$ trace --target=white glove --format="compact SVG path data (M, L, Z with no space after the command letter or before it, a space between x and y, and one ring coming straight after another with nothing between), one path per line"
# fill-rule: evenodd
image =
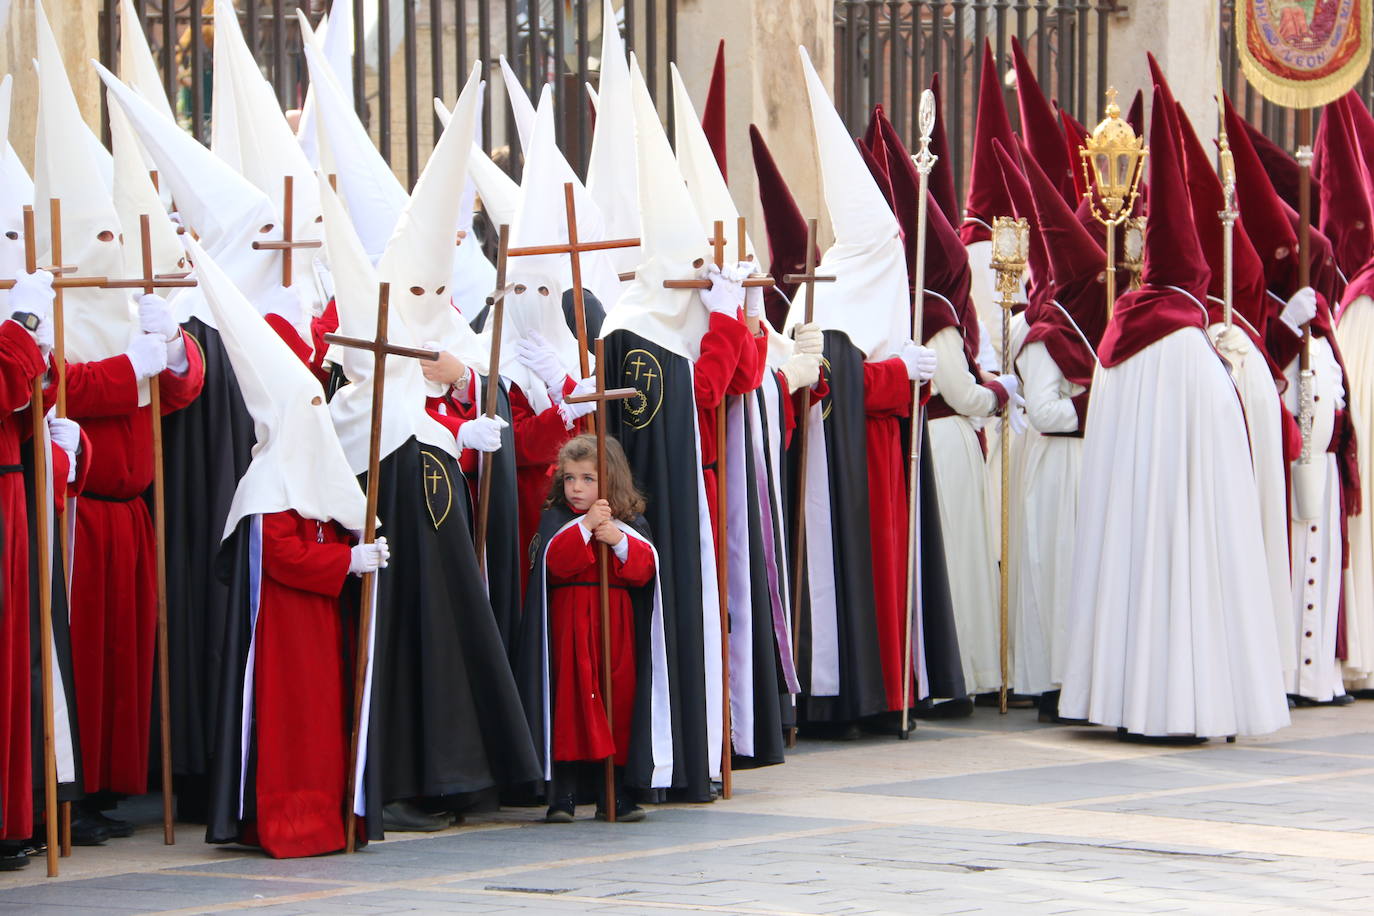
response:
M55 295L53 288L53 274L46 270L39 269L32 273L21 273L16 276L14 285L10 292L10 300L13 311L29 312L37 315L41 318L49 318L52 313L52 305Z
M1019 403L1024 407L1024 401L1019 394L1019 377L1014 374L1005 374L997 377L995 381L1000 384L1007 393L1009 401L1014 404Z
M138 298L138 308L140 329L146 334L158 335L165 341L169 341L178 335L179 330L166 299L154 294L144 294Z
M374 543L359 544L351 548L351 556L349 570L351 574L361 576L387 567L390 554L386 537L378 537Z
M38 326L33 333L34 338L42 354L45 358L55 347L55 341L53 323L47 315L41 315Z
M744 305L746 317L757 318L762 315L764 294L762 286L746 287ZM748 261L740 261L736 268L743 273L746 279L754 273L755 265Z
M1295 333L1301 333L1302 326L1308 323L1317 316L1317 299L1315 291L1310 287L1304 287L1296 292L1288 301L1279 318Z
M528 337L520 340L517 344L516 356L519 361L539 378L551 390L556 389L560 391L567 375L554 350L538 332L532 332Z
M140 379L152 378L167 368L167 342L159 336L152 334L139 334L132 341L125 355L129 359L136 377Z
M904 346L900 354L900 359L906 364L908 378L913 381L925 382L933 378L937 367L937 357L934 350L919 345L909 340Z
M557 405L558 412L567 429L572 429L577 420L597 410L597 403L593 401L573 403L564 400ZM596 383L594 378L587 378L578 382L572 393L573 397L583 396L593 394L596 389Z
M990 333L985 323L979 318L979 328L980 342L977 360L979 366L988 372L995 373L1001 370L999 357L993 346Z
M77 456L80 450L80 426L72 420L56 417L55 408L50 408L45 416L49 438L54 445L65 452L68 460L68 468L67 483L75 481L77 469Z
M743 277L738 277L738 269L728 267L723 270L712 263L698 271L698 277L711 281L711 288L700 291L702 303L710 312L724 314L730 317L735 317L744 300Z
M814 354L797 352L785 362L780 369L787 381L789 392L794 392L803 388L810 388L817 384L820 377L821 361L819 356Z
M1216 334L1215 345L1219 352L1228 356L1244 356L1250 353L1253 348L1251 340L1248 335L1234 325L1229 328L1223 328Z
M456 441L461 449L471 449L486 453L495 452L501 448L501 431L508 425L503 418L482 416L466 422L460 427Z
M816 323L797 325L794 331L794 341L795 345L794 352L800 354L807 354L819 356L823 354L824 341L823 332Z
M1008 419L1011 431L1016 435L1022 435L1027 431L1029 424L1028 417L1024 407L1024 400L1020 395L1016 395L1009 403L1011 407Z

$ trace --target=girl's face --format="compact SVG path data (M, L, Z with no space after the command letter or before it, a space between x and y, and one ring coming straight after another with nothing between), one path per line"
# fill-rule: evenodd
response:
M596 464L592 461L567 461L561 469L565 500L574 511L585 514L598 497L598 482Z

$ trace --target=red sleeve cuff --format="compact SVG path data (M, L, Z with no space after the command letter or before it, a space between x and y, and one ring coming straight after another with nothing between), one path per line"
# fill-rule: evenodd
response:
M1008 392L1001 383L997 381L993 381L988 383L984 386L993 392L997 400L997 407L999 410L1005 407L1009 399Z

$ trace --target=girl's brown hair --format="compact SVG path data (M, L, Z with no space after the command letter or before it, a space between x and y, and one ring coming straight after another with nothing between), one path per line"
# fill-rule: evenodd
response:
M645 510L645 499L636 486L623 448L616 438L606 436L606 480L601 482L601 494L608 502L615 517L630 523ZM568 462L586 461L597 464L597 436L589 434L582 434L571 439L563 445L558 454L549 494L544 507L567 506L564 494L563 469Z

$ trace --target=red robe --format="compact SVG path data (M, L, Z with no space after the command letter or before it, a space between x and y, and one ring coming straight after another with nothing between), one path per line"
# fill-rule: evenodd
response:
M78 720L86 791L142 794L147 790L156 616L156 578L153 524L142 495L154 482L150 407L138 407L138 385L129 359L122 355L98 361L68 365L67 392L69 417L80 422L93 447L85 494L77 503L71 595L71 635ZM162 413L183 409L200 394L205 368L198 344L185 332L188 368L182 376L167 370L160 375Z
M0 466L0 510L3 514L4 537L0 541L0 562L4 563L0 611L0 840L22 840L32 835L34 826L30 715L30 624L28 520L24 478L21 467L21 445L32 433L32 414L24 408L32 398L34 380L44 372L44 362L32 336L17 322L6 320L0 323ZM66 455L55 449L54 475L61 455L62 477L65 481Z
M514 431L519 509L520 556L528 559L530 544L537 532L542 511L549 494L552 474L559 450L578 431L579 423L570 431L566 426L555 404L536 414L522 389L512 384L509 392ZM564 395L569 396L576 384L570 378L565 382ZM522 577L522 588L527 582L527 577Z
M584 539L580 521L551 539L545 553L550 644L550 675L553 698L552 747L554 761L602 760L614 749L616 765L626 765L630 741L636 682L636 662L633 602L627 589L647 585L655 574L653 551L643 540L625 535L628 551L624 564L610 552L610 638L613 666L611 670L614 742L606 720L601 691L601 623L595 539Z
M286 510L262 516L262 572L255 642L253 710L256 740L256 836L264 851L276 858L312 856L343 849L349 720L345 713L347 682L339 598L349 572L351 553L348 534L335 522L320 523Z
M707 503L711 518L714 544L718 539L718 521L716 465L720 454L717 439L717 409L727 395L741 395L758 387L762 364L760 341L766 342L766 338L754 338L743 320L712 312L707 331L701 339L700 354L694 365L693 381L702 454L701 458Z
M864 364L864 404L869 493L869 514L872 564L878 640L889 710L901 710L907 574L908 525L907 462L902 450L901 420L910 416L912 391L905 364L898 358Z

